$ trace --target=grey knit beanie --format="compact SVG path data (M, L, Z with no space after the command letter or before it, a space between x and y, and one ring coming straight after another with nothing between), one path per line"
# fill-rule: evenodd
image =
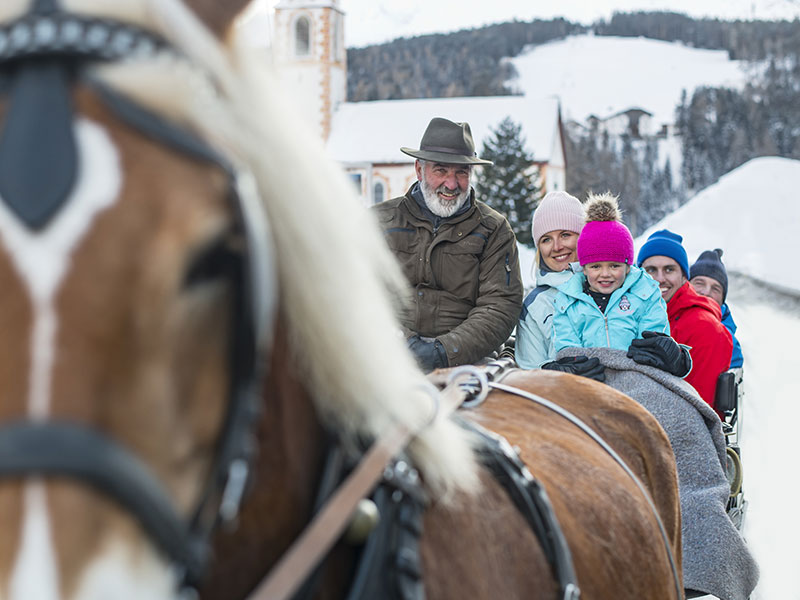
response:
M564 191L553 191L544 196L534 213L532 221L532 231L534 244L538 245L539 238L550 231L561 230L571 231L580 234L584 224L585 216L583 206L578 199Z
M721 260L723 253L722 249L718 249L704 251L690 268L690 279L699 276L705 276L716 280L722 285L723 291L723 297L722 302L724 305L728 289L728 278L726 268Z

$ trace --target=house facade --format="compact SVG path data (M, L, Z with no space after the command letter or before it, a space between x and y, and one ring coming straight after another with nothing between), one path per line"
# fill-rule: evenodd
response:
M643 109L633 107L603 118L591 114L587 119L589 126L599 133L606 133L612 136L617 137L628 135L633 139L641 139L654 136L659 133L656 129L652 113Z
M534 158L542 191L547 192L565 188L566 168L563 128L558 100L554 98L532 98L521 96L346 102L346 53L344 49L344 16L339 0L282 0L275 6L273 52L283 82L294 94L300 109L325 142L330 155L342 165L366 206L403 194L416 179L413 158L400 152L400 146L417 147L423 132L432 117L442 117L458 122L469 122L479 155L483 144L506 116L521 126L526 148Z
M366 204L371 204L404 194L416 178L413 158L400 152L400 146L418 148L420 139L431 117L443 117L458 122L469 122L479 156L484 143L507 116L521 125L526 149L534 158L542 190L546 192L565 188L566 168L559 103L555 98L533 99L522 96L492 97L444 98L343 103L333 117L333 128L326 144L330 154L343 165Z

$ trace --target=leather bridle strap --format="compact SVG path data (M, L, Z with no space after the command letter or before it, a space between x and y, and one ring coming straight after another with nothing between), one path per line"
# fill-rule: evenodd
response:
M113 440L80 424L54 421L41 422L19 421L0 426L0 479L36 476L61 477L80 480L105 496L113 499L140 523L161 550L185 569L191 578L198 579L207 560L205 540L197 539L188 528L184 517L177 513L163 486L146 466L129 451Z
M396 425L374 442L352 473L334 493L326 504L281 558L267 577L247 600L287 600L291 598L340 537L348 524L360 500L368 495L379 482L387 465L409 442L416 435L434 420L430 420L417 431L411 431L402 425ZM433 419L445 418L460 406L467 394L458 384L457 377L450 377L451 385L441 392L431 389L431 393L437 395L439 406Z

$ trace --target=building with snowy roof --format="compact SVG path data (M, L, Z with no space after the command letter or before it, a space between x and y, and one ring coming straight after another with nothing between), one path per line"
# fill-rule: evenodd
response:
M523 96L469 97L359 102L346 102L346 55L344 51L343 24L344 15L339 0L282 0L275 6L273 52L284 84L298 97L298 105L325 142L332 157L341 163L367 205L403 194L416 179L413 158L400 152L400 146L417 147L430 118L437 117L469 123L479 156L484 142L507 116L521 126L526 149L533 157L544 192L565 188L566 164L560 108L557 98L532 98Z

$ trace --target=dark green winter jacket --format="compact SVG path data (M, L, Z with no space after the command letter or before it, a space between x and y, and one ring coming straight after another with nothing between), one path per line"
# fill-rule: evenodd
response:
M398 315L407 338L414 334L438 339L444 346L450 366L474 363L500 347L513 330L521 311L522 291L516 240L509 223L500 213L474 198L474 190L471 191L469 208L464 212L440 221L437 228L412 196L416 183L404 196L389 200L373 207L388 244L398 259L412 288L412 296Z

